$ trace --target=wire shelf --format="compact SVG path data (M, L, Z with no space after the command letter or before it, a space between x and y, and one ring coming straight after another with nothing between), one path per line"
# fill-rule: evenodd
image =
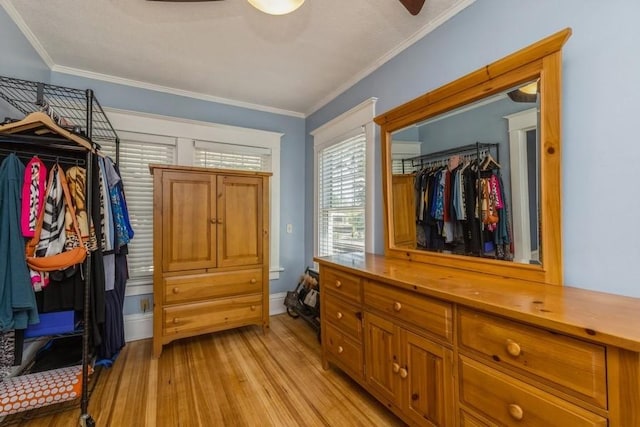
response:
M0 97L20 112L26 115L38 111L45 111L61 126L73 130L77 133L82 134L95 141L107 141L115 143L118 137L92 90L83 90L1 76L0 77Z

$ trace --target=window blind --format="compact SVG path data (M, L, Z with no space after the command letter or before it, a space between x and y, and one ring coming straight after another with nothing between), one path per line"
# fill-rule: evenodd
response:
M227 169L237 169L257 171L271 171L271 160L270 150L258 147L251 147L229 144L209 142L194 141L194 165L203 167Z
M140 138L122 138L120 144L120 156L118 165L124 185L124 189L132 227L135 234L129 246L128 265L131 284L135 286L135 279L142 279L153 275L153 180L149 170L149 164L173 164L175 160L175 142L174 138L157 137L150 135L140 135ZM101 143L103 152L115 160L115 144ZM167 143L173 141L173 145Z
M403 171L403 163L402 159L397 158L399 159L392 159L392 174L396 175L397 174L410 173L409 168L409 164L405 165L405 171Z
M318 155L318 255L322 256L355 251L364 251L365 235L365 220L366 142L365 132L357 135L322 149Z

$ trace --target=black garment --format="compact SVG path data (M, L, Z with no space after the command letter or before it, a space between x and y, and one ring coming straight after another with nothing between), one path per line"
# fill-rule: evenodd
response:
M98 353L99 359L113 359L117 354L125 345L124 328L123 309L125 294L126 282L128 278L127 253L127 248L125 245L115 256L115 285L113 290L106 292L105 307L105 312L104 337Z
M477 179L477 172L472 169L472 167L468 167L463 173L464 183L466 218L467 216L466 225L463 224L465 247L468 253L475 256L479 256L481 252L481 232L479 218L476 218L476 206L478 202L478 195L476 183Z
M46 313L67 310L83 311L84 307L83 303L84 281L79 266L75 266L76 273L67 278L63 273L60 281L53 278L59 274L50 274L50 283L40 291L35 293L38 310L39 313Z

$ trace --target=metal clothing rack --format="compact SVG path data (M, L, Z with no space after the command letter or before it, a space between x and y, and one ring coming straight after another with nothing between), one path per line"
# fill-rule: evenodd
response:
M84 161L86 165L86 208L88 217L92 218L92 200L91 183L95 175L94 166L94 157L100 148L99 142L113 142L116 147L116 164L119 159L119 138L91 89L83 90L30 81L8 77L0 76L0 97L19 112L25 115L40 111L45 113L60 127L84 138L90 144L91 150L61 137L53 138L36 132L26 135L18 134L0 135L0 142L8 143L10 148L4 147L4 151L15 152L19 151L23 154L36 154L62 160L76 162ZM83 314L84 318L82 358L82 392L80 405L81 413L79 422L82 427L91 427L96 424L88 412L89 397L88 380L90 351L89 347L90 315L90 296L92 256L90 252L85 261L86 271L85 277ZM77 152L78 157L60 155L60 151ZM85 159L81 159L81 154L86 154Z
M402 166L403 174L407 172L407 168L410 172L414 172L416 168L423 168L434 162L448 160L449 157L453 155L471 155L475 154L476 159L480 159L481 155L484 151L489 152L494 149L496 157L496 161L499 162L499 143L486 143L476 142L476 143L433 152L405 159L402 159Z

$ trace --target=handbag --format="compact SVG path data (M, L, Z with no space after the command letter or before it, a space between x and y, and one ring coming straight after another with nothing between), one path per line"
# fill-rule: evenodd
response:
M53 167L50 173L49 185L46 194L49 194L53 181L53 174L57 173L62 187L67 207L70 212L75 232L79 240L79 246L73 248L54 255L39 257L34 256L39 241L44 219L45 209L41 209L33 238L27 243L25 251L26 259L29 268L36 271L47 272L63 270L74 265L82 263L86 259L87 253L77 221L75 210L72 204L69 190L65 175L59 167Z

